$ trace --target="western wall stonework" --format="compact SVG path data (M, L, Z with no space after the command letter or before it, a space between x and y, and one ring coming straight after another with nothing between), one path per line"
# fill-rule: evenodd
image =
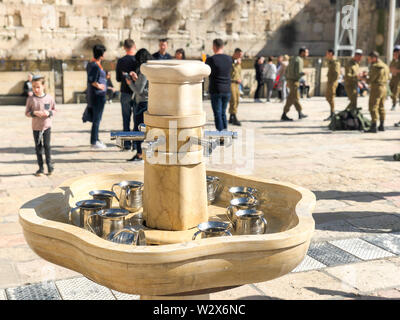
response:
M329 0L163 0L2 0L0 4L0 59L41 59L54 58L59 59L82 58L86 59L90 57L90 49L95 43L102 42L107 46L107 59L113 59L121 55L121 42L129 36L136 41L138 48L145 47L154 53L157 49L159 37L168 37L170 41L170 53L179 48L184 48L188 57L197 58L203 53L211 53L211 41L218 37L227 41L226 50L230 52L237 47L241 47L249 58L261 53L275 55L282 52L292 54L302 45L310 46L312 55L323 55L325 50L333 46L335 18L335 7ZM358 46L366 50L374 49L376 30L372 27L376 18L374 13L375 0L362 0L360 6L360 14Z

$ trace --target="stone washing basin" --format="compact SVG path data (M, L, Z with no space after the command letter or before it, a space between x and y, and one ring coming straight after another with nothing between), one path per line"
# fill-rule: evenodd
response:
M316 202L314 194L307 190L290 184L229 174L230 173L208 171L206 175L214 175L219 177L224 188L215 204L208 208L210 219L224 219L224 213L229 201L228 188L232 186L247 186L257 188L261 194L261 208L268 222L268 232L262 235L223 237L191 241L192 236L196 230L177 232L150 230L145 231L148 242L153 245L135 247L106 241L84 229L68 224L68 213L77 201L90 198L88 192L95 189L110 189L112 184L125 180L136 180L143 181L143 171L133 171L128 173L88 175L66 181L52 192L27 202L20 209L19 218L27 242L34 252L47 261L73 270L102 285L121 292L146 296L182 296L208 293L246 284L268 281L289 273L299 265L304 258L308 249L315 225L312 215Z

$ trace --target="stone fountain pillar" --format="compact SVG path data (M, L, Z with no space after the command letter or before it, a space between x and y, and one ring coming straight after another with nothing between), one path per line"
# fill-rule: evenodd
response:
M145 189L143 199L144 217L147 227L160 230L179 231L188 230L203 222L208 221L207 202L206 170L203 158L203 146L189 143L191 137L202 139L206 117L202 103L202 85L204 78L210 74L211 70L208 65L198 61L183 61L172 60L168 61L150 61L146 64L142 65L141 70L149 80L149 97L148 110L143 118L146 125L146 140L144 144L144 179ZM153 144L158 139L159 144Z

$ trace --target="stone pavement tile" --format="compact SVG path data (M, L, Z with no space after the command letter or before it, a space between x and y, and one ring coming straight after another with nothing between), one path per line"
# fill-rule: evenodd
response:
M76 278L56 281L56 285L60 293L63 300L116 300L110 289L100 285L84 277Z
M114 295L117 300L140 300L140 295L136 295L128 294L120 292L113 290L111 290L112 294Z
M400 290L398 289L390 289L386 290L379 291L373 295L384 298L389 299L391 299L400 300Z
M314 233L313 234L312 241L325 241L335 239L339 239L356 238L364 235L364 233L349 223L340 219L339 221L335 221L318 224L316 224Z
M6 288L12 286L18 285L20 283L19 280L18 274L13 263L4 260L0 260L0 288Z
M0 301L4 300L8 300L7 299L6 293L4 289L0 289Z
M374 245L363 240L358 238L356 239L350 239L338 240L330 241L329 243L357 257L363 260L372 260L389 257L394 256L394 254Z
M6 234L4 235L0 233L0 248L9 248L16 247L27 244L25 239L22 233L12 234Z
M358 218L375 217L386 214L386 212L379 213L381 212L370 211L367 205L366 205L361 208L353 206L349 206L343 207L337 210L333 209L329 211L323 211L313 213L313 217L316 223L319 224L328 223L341 220L353 219ZM386 208L387 211L393 209L389 208Z
M254 284L269 297L273 299L296 300L315 300L338 299L348 296L353 296L357 295L357 290L342 282L328 275L321 271L309 271L311 272L299 273L292 273L276 279L267 282Z
M61 296L58 292L54 282L50 281L49 282L45 282L32 284L13 288L8 288L6 289L9 300L61 300Z
M29 261L40 258L39 257L39 256L30 249L28 245L23 245L23 246L8 248L9 247L1 248L0 249L0 260L5 260L13 262L18 262Z
M389 260L375 260L377 261L372 261L348 265L329 268L325 269L324 272L337 278L338 279L364 293L367 292L373 292L377 290L400 286L399 266Z
M51 263L45 260L41 259L35 259L35 260L23 262L16 262L16 269L20 278L22 284L27 283L35 283L45 281L52 281L79 276L79 274L73 271Z
M3 235L17 234L22 233L23 230L19 222L13 222L11 223L1 223L0 226L0 234Z
M341 265L351 263L360 262L361 260L353 255L327 242L320 242L318 243L311 243L307 255L329 267L332 266Z
M19 207L15 202L10 203L9 201L5 202L1 202L0 200L0 216L6 216L13 215L17 215Z
M20 217L16 214L11 215L1 216L0 217L0 224L13 223L18 222L19 218Z
M330 200L318 200L316 206L314 213L321 213L330 212L334 210L339 210L337 209L348 207L348 203L347 205L344 201L332 199Z
M400 231L400 214L392 215L388 214L386 215L380 215L376 217L371 217L351 219L347 219L346 221L355 227L362 231L369 232L378 233L391 232Z
M397 255L400 255L400 237L396 237L395 235L391 234L379 234L375 235L371 235L362 238L366 241L382 248Z
M268 299L268 297L262 295L256 288L251 285L245 285L240 287L215 293L210 294L210 299L213 300L244 300L248 299L253 300L261 300Z
M295 268L292 272L294 273L299 272L305 272L307 271L321 269L326 267L327 266L318 261L307 255L306 255L304 259L300 264L300 265Z

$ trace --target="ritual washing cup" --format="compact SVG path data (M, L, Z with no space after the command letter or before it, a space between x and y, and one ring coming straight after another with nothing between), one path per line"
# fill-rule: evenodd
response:
M232 187L229 190L230 195L231 193L231 199L242 198L249 198L253 197L253 198L257 199L258 195L258 190L254 188L246 187Z
M241 210L247 210L256 209L258 205L258 200L257 200L253 197L249 197L245 198L236 198L232 200L231 199L230 205L227 209L227 215L229 219L232 223L235 223L236 219L236 212L237 212Z
M120 208L125 209L131 212L135 212L139 211L142 207L143 190L144 186L143 182L133 181L125 181L118 183L114 184L111 189L114 193L114 187L120 187L120 196L115 196L119 202Z
M87 222L88 218L91 214L96 213L101 210L105 208L107 204L104 200L84 200L76 203L76 207L72 209L69 213L69 222L74 225L83 228L87 228Z
M197 236L201 234L202 235L202 239L209 238L227 236L232 236L231 232L229 230L231 226L227 223L215 221L209 221L211 222L206 222L198 225L199 232L198 230L193 236L192 240L196 240Z
M116 232L111 233L107 238L107 240L114 242L114 243L132 245L137 246L146 246L146 240L145 233L141 227L137 228L128 226L123 229Z
M96 190L88 192L90 193L88 194L93 197L93 199L97 200L101 200L106 202L107 204L105 208L106 209L111 209L112 207L113 198L116 197L117 197L115 193L111 191L105 190Z
M88 218L87 225L87 229L92 232L96 234L104 239L108 238L110 234L114 233L123 229L129 225L130 220L134 214L124 209L104 209L92 214Z
M241 210L235 213L236 219L233 227L237 235L256 235L265 234L267 229L267 221L264 216L264 212L253 209L249 210Z
M215 200L217 196L220 189L221 183L220 185L220 180L218 177L212 176L207 176L207 193L208 205L211 205Z

